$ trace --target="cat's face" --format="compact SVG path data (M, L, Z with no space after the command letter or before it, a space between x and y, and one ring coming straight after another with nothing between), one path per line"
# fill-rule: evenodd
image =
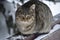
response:
M29 20L34 18L35 16L35 11L33 7L35 5L33 5L29 8L24 8L20 7L17 11L16 15L16 19L22 21L29 21Z
M20 30L24 31L30 28L31 27L26 27L32 24L30 23L33 23L35 19L35 10L32 6L34 6L33 4L30 8L22 8L22 7L17 10L16 15L16 21L17 27L19 25Z

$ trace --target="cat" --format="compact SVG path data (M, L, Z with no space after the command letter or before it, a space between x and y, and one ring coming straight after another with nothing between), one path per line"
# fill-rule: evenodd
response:
M30 8L20 7L19 8L17 11L16 16L16 22L18 29L19 27L20 32L24 33L24 32L28 31L29 32L28 30L32 30L32 26L34 26L35 16L35 10L33 9L36 9L31 7L36 5L33 4ZM29 28L29 26L30 26L30 27Z
M47 5L43 3L38 0L39 1L34 0L34 1L31 0L29 1L18 8L15 15L16 17L16 24L17 28L19 31L20 32L23 34L29 34L38 33L36 32L41 33L48 33L51 29L51 25L53 21L52 22L53 17L50 9Z

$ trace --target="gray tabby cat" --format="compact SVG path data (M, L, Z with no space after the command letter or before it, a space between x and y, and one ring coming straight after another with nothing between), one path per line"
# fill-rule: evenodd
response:
M29 34L38 33L36 32L41 33L48 33L51 29L52 18L53 18L52 14L48 6L45 4L39 1L35 0L34 1L32 0L30 1L29 1L18 8L16 12L16 24L19 31L20 32L23 34Z

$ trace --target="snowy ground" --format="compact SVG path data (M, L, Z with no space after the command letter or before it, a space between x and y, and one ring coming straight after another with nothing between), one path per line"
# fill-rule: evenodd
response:
M7 40L5 38L9 37L8 36L6 25L5 19L3 15L2 14L1 12L0 15L0 40ZM59 12L60 14L60 3L57 3L55 4L51 2L46 1L42 1L45 3L49 6L52 12L53 16L58 14ZM50 31L52 32L60 27L58 24L57 26L55 26L54 30ZM41 39L39 38L38 36L37 40ZM12 11L11 13L13 13ZM7 6L7 8L8 8L8 7ZM14 10L13 9L13 11L14 11ZM42 37L41 36L41 38L42 38Z

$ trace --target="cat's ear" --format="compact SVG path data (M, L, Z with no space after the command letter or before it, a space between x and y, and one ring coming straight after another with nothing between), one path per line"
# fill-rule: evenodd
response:
M33 4L30 8L31 10L35 10L35 4Z

